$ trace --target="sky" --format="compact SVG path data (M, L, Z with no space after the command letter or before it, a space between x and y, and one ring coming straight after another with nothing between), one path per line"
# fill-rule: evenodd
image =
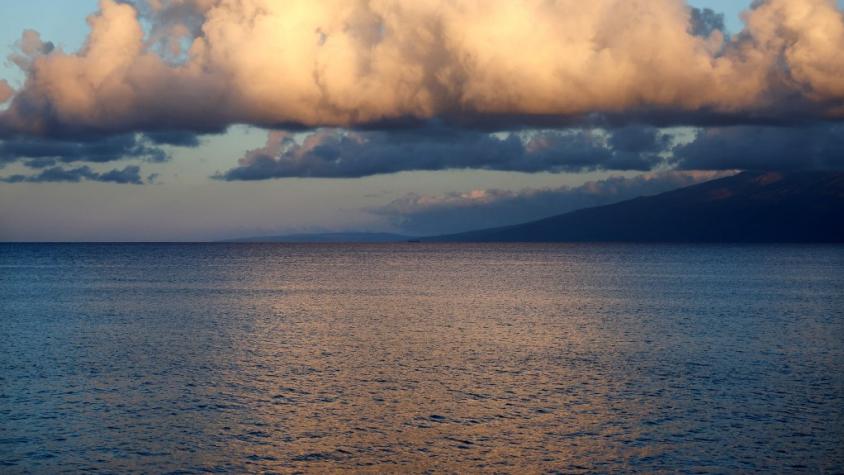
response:
M844 161L844 74L842 6L829 0L771 0L760 2L707 0L639 0L558 1L358 2L245 0L233 8L229 0L32 1L0 7L0 42L6 58L0 69L0 241L203 241L245 236L350 230L437 234L526 221L575 209L665 191L744 169L840 169Z

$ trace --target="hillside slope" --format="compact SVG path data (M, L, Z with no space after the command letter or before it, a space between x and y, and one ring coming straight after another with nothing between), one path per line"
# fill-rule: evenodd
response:
M524 224L424 239L430 242L761 242L844 242L844 172L745 172L736 175L653 196L639 198L611 205L580 210Z

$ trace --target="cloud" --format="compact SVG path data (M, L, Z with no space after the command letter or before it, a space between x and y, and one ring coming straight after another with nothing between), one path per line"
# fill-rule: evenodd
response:
M724 35L725 27L724 14L716 12L708 8L701 9L695 8L691 8L690 31L693 35L704 37L708 37L714 33L719 32Z
M549 189L528 189L519 191L499 190L475 190L465 193L450 193L442 195L429 195L409 194L382 207L369 210L374 214L386 218L390 224L408 233L418 235L435 235L521 223L588 207L599 206L647 195L652 195L691 185L727 175L734 172L673 172L646 174L630 178L616 177L590 182L580 186Z
M99 174L95 179L99 181L126 184L143 184L143 181L140 177L140 168L137 166L125 166L122 170L114 169L104 173Z
M686 169L734 169L757 170L798 170L802 169L835 170L844 169L844 125L836 123L820 123L797 128L749 126L701 129L690 143L678 147L673 150L675 166Z
M20 161L33 168L41 168L53 166L57 163L84 162L101 163L127 159L138 159L154 162L161 162L169 159L168 154L160 148L148 142L153 141L132 133L73 141L46 139L34 137L20 136L0 141L0 165Z
M99 173L86 166L76 168L71 168L53 167L45 169L34 175L26 175L18 174L5 177L0 177L0 181L8 183L31 183L64 182L77 183L83 180L123 184L134 184L139 185L144 183L140 175L140 168L137 166L127 166L122 169L115 169L105 172Z
M9 86L8 82L4 80L0 80L0 104L2 104L9 100L14 94L14 90Z
M184 147L196 147L200 145L200 141L198 136L192 132L170 131L160 131L156 132L149 132L143 135L153 143L157 145L166 145Z
M482 131L457 129L433 125L423 130L351 131L337 129L323 129L298 136L287 132L270 132L265 147L247 152L236 167L216 176L224 180L257 180L292 177L350 178L380 174L417 170L477 169L528 172L575 172L598 169L615 170L650 170L663 160L659 153L670 144L670 135L650 127L623 128L609 132L587 129L527 131L516 133L492 134Z
M213 177L227 181L284 178L352 178L405 171L467 169L525 172L579 172L601 170L650 171L665 169L698 170L757 170L844 169L844 123L821 122L797 127L767 126L743 126L667 129L644 126L632 126L610 129L527 130L518 132L494 133L429 124L426 128L388 131L351 131L340 129L323 129L305 133L270 132L265 146L246 153L237 166Z
M506 130L525 125L560 126L600 113L622 123L630 116L653 124L670 118L675 126L712 122L750 123L844 118L844 19L834 0L759 0L745 16L747 29L726 39L717 14L690 8L683 0L483 0L366 1L362 0L149 0L133 4L103 0L99 12L89 17L90 33L80 52L66 52L39 38L36 32L25 32L12 59L27 78L0 116L0 135L63 136L173 130L217 133L238 122L266 127L375 127L436 119L458 124L486 124Z

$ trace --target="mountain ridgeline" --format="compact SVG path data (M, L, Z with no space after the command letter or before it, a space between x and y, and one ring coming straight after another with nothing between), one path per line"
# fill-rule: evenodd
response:
M844 172L744 172L736 175L652 196L638 198L610 205L580 210L524 224L428 238L425 242L649 242L774 243L844 243Z
M308 233L273 236L263 236L239 238L226 241L231 242L270 243L386 243L403 242L414 238L409 236L387 233L349 232L344 232L340 233Z

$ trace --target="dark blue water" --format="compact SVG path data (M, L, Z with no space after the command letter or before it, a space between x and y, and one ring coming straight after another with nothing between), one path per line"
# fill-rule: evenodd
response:
M360 471L369 472L748 472L752 471L840 473L844 464L844 247L801 247L522 245L4 245L0 246L0 473L150 472Z

